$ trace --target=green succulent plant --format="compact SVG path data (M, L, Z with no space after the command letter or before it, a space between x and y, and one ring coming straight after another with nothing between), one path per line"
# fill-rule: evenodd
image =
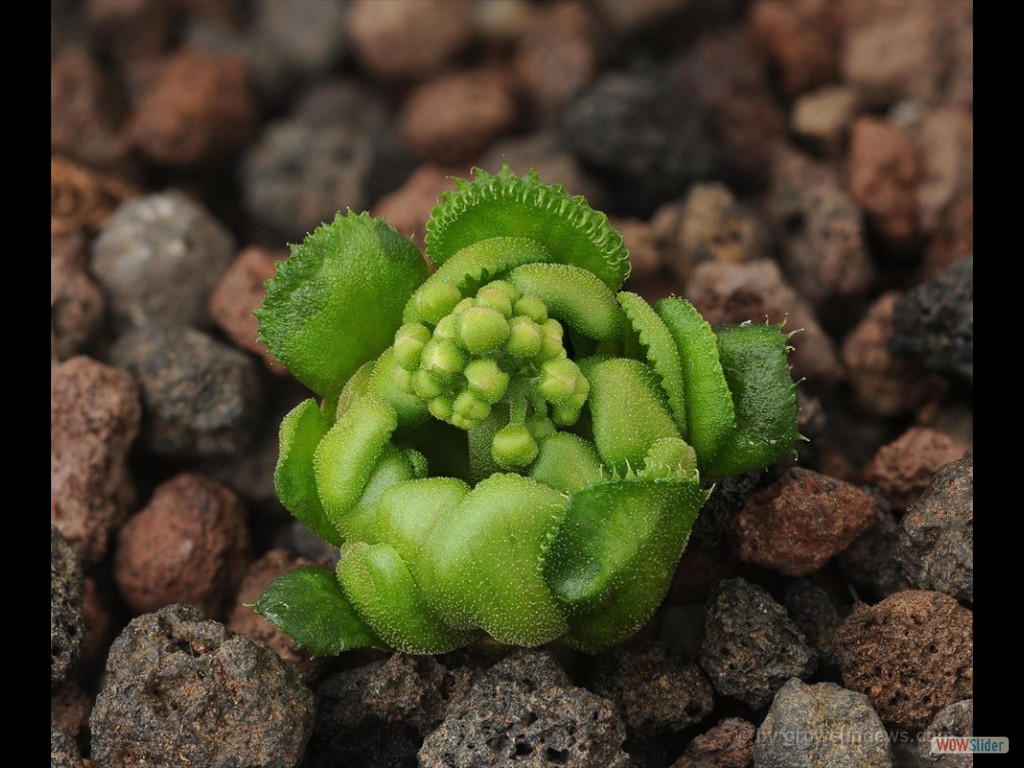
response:
M292 514L341 552L336 571L314 565L278 577L259 598L255 609L316 656L372 645L413 653L445 652L488 635L501 643L532 646L559 639L586 652L600 652L630 637L660 605L713 479L768 465L793 449L798 401L787 363L787 337L776 324L711 327L690 303L674 297L650 305L637 294L619 291L630 269L621 235L580 197L505 168L493 175L481 171L443 195L426 226L426 252L437 269L431 274L415 246L381 220L349 213L317 228L279 267L258 313L262 340L291 372L321 397L300 402L283 420L275 479L279 499Z

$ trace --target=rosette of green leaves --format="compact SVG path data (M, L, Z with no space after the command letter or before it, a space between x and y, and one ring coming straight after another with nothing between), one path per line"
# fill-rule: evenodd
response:
M261 337L278 359L322 398L303 401L283 420L275 479L279 498L292 514L341 551L337 569L309 567L282 576L267 588L255 607L315 655L363 646L378 646L414 653L445 652L487 635L502 643L530 646L559 639L591 653L628 639L651 615L662 600L713 479L765 466L792 450L796 432L796 392L787 365L787 336L775 325L710 326L688 302L673 297L654 304L621 289L630 267L621 235L582 198L505 169L494 175L481 172L443 196L427 224L427 254L437 269L430 275L414 245L380 220L349 214L315 230L279 268L260 311Z

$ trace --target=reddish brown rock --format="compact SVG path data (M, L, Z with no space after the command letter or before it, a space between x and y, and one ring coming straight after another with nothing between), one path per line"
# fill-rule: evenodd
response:
M731 534L736 555L741 561L758 564L790 576L805 576L819 569L831 558L845 549L875 524L878 507L872 496L852 485L809 470L794 467L790 469L775 483L751 497L731 522Z
M653 226L649 223L638 219L609 217L609 223L622 234L624 243L629 251L631 268L630 273L631 284L651 282L661 282L662 248Z
M851 129L850 145L847 163L851 195L864 210L873 229L891 245L898 248L908 246L917 231L917 184L919 176L919 165L914 145L908 136L893 122L875 117L861 117L854 122Z
M80 355L51 368L51 519L86 564L96 562L105 554L109 534L122 520L134 498L134 490L127 464L128 451L139 430L141 412L138 383L128 371L103 365Z
M101 47L116 59L127 61L142 61L159 56L171 43L175 34L174 23L181 4L172 2L151 2L147 0L88 0L85 4L85 15L92 33Z
M857 105L856 94L852 89L844 86L829 86L805 94L795 101L791 115L790 126L795 134L816 149L834 157L840 157L843 151L848 128L854 117Z
M556 115L571 94L592 79L598 66L599 51L597 27L585 4L576 0L560 0L553 5L540 7L530 16L526 27L518 40L514 57L514 66L523 84L543 115Z
M967 110L956 106L947 106L928 113L923 120L918 131L918 142L921 159L921 180L917 190L917 202L922 228L929 233L937 230L952 208L962 200L973 197L973 117Z
M917 190L918 213L923 231L931 236L922 265L922 276L931 277L973 249L973 117L967 109L955 106L946 106L930 112L923 120L918 131L918 143L921 160L921 180Z
M51 235L51 326L52 342L51 357L61 360L77 355L88 346L102 325L105 305L102 293L87 271L86 239L82 233L76 232L66 235Z
M350 40L361 63L373 78L385 80L422 78L437 72L443 64L468 43L472 36L472 4L467 0L390 0L384 3L373 0L354 0L347 15L347 27Z
M784 279L774 261L763 259L746 263L705 262L696 268L687 285L686 296L711 324L753 322L784 322L786 331L799 330L788 342L795 348L790 358L795 376L835 381L842 373L831 340L819 324L811 307Z
M129 128L129 140L148 158L162 165L184 167L222 164L243 146L253 133L256 107L244 65L240 58L184 48L167 59L138 99Z
M895 416L909 412L919 405L934 385L918 368L903 358L894 358L888 351L887 344L892 332L893 309L899 297L898 293L888 292L879 297L871 306L863 319L844 340L841 353L860 405L868 411L883 416Z
M792 97L834 80L838 70L838 30L834 20L835 12L831 0L758 0L750 9L748 21L753 37L767 54L778 71L785 94Z
M912 427L897 439L881 448L864 471L864 482L877 488L896 509L905 510L925 490L940 467L961 457L969 446L945 434L929 428Z
M856 0L846 0L837 7L841 21L842 36L840 64L842 79L853 85L868 103L881 106L906 98L929 104L940 102L948 94L966 103L973 102L973 2L969 0L945 0L939 3L922 3L915 0L876 0L867 4Z
M226 621L229 629L264 643L277 653L281 658L295 663L306 682L311 683L325 667L326 659L311 659L307 654L296 649L294 642L289 636L258 614L252 607L267 586L276 578L296 568L313 564L311 560L293 555L284 549L276 548L268 551L260 558L251 563L242 580Z
M100 173L63 157L53 155L51 159L51 235L72 233L81 229L92 235L96 234L120 203L138 193L137 189L115 176Z
M797 151L784 151L776 159L768 201L768 207L781 247L781 259L795 287L818 308L825 309L836 299L857 298L869 289L874 279L874 269L866 247L861 212L842 184L834 167L813 160Z
M455 189L453 178L465 178L466 170L444 167L428 163L420 166L410 175L405 184L379 200L371 212L374 216L383 218L400 232L414 241L422 252L424 248L425 223L430 216L433 207L437 205L442 192Z
M136 614L148 613L173 603L187 603L199 607L210 616L221 616L225 599L235 591L245 571L248 545L248 533L245 510L231 489L196 474L183 473L158 486L146 507L126 523L119 534L114 564L114 577L121 595Z
M51 691L51 728L63 728L73 737L77 737L83 726L87 721L91 710L92 703L89 697L76 682L68 682Z
M69 44L51 65L51 150L64 153L94 168L107 169L117 166L125 159L129 145L122 139L122 125L125 109L106 73L84 49Z
M652 219L651 226L663 247L667 263L681 281L687 281L696 265L709 261L728 263L740 263L765 258L769 255L769 243L767 233L761 222L747 207L740 203L725 185L718 183L694 184L683 203L670 203L659 209Z
M687 747L683 755L670 768L748 768L752 765L756 732L755 726L742 718L730 717L719 721L715 726L694 738Z
M213 320L236 345L260 356L271 371L283 375L287 371L271 354L264 344L257 339L259 323L253 313L262 303L265 293L264 282L275 275L278 260L286 255L255 246L244 249L223 275L211 294L209 302L209 312Z
M421 156L442 164L455 164L470 160L480 153L495 137L512 127L518 116L511 81L502 71L490 69L476 69L443 76L419 86L411 93L403 108L400 123L403 134Z
M932 279L954 263L973 251L973 194L963 198L953 205L948 216L942 220L934 236L927 245L919 274L922 280Z
M874 606L858 604L850 615L836 630L835 641L841 674L846 687L867 695L884 723L889 727L914 731L923 729L937 712L954 702L973 697L973 642L972 613L951 597L933 591L910 590L895 593Z

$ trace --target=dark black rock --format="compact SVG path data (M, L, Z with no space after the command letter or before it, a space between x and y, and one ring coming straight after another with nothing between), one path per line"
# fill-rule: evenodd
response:
M115 364L133 371L141 384L143 408L142 443L152 453L181 458L212 456L237 453L248 445L260 421L261 385L257 365L251 357L200 332L189 328L147 328L121 336L110 353Z
M731 518L743 505L746 500L758 487L764 473L758 470L717 480L712 495L701 509L692 529L692 538L703 546L711 548L719 544Z
M718 693L737 698L756 708L768 704L777 690L791 677L807 678L816 670L818 655L781 605L774 601L766 590L741 578L721 580L713 587L706 606L705 621L705 637L701 652L701 664Z
M945 270L935 279L917 286L911 290L896 303L893 313L893 332L887 345L892 355L912 357L929 369L959 375L973 384L973 253L962 258Z
M82 768L82 759L75 739L63 728L51 727L51 768Z
M325 679L317 689L318 706L316 723L308 752L309 768L325 768L338 765L359 765L368 768L390 768L394 766L416 766L416 755L424 736L440 724L449 706L464 697L476 673L469 667L447 667L434 658L395 654L384 660L334 674Z
M713 689L698 665L669 655L660 646L651 646L642 651L618 650L599 658L597 669L589 685L594 692L617 703L620 707L631 739L644 740L663 733L678 731L697 723L709 715L714 705Z
M673 90L661 73L635 74L612 72L600 78L570 102L564 118L563 137L565 144L581 163L604 175L614 195L613 207L616 212L648 215L659 205L682 194L693 182L714 177L719 173L722 161L720 151L714 140L707 112L690 92Z
M841 575L860 592L863 599L870 601L879 600L908 585L894 560L898 534L898 524L890 512L879 510L877 522L873 529L860 537L834 560Z
M104 292L116 326L123 329L152 325L207 327L213 324L208 312L209 296L235 256L234 237L203 206L179 192L172 191L131 199L121 204L107 222L93 246L92 271Z
M791 583L786 590L783 601L789 616L804 634L819 653L819 662L821 666L835 667L836 661L833 644L833 633L840 620L839 612L826 591L808 579L801 579Z
M107 661L106 676L90 718L93 763L98 768L111 768L129 765L192 765L216 768L267 767L292 768L302 759L313 721L313 696L293 666L284 662L265 645L227 630L221 623L207 620L198 608L178 604L134 619L112 645Z
M585 689L574 687L566 674L548 653L537 651L523 651L497 663L479 679L464 698L451 706L443 723L426 738L418 755L420 768L548 768L552 766L626 768L630 757L620 748L626 736L626 728L612 703Z
M332 220L337 211L368 209L379 195L398 186L412 168L411 157L395 130L392 121L380 104L357 86L346 82L333 82L312 89L299 103L291 116L270 124L244 161L242 172L245 202L257 225L268 229L272 237L297 242L322 222Z
M65 681L72 672L80 657L84 635L83 602L83 573L81 563L68 543L55 526L51 525L51 688Z
M916 587L944 592L962 601L973 602L973 452L969 451L963 458L942 468L924 493L910 508L901 521L895 557L901 570L909 582Z
M766 717L758 731L755 747L755 764L760 768L846 768L850 766L861 768L890 768L893 764L888 735L867 696L828 682L809 685L793 678L779 690Z

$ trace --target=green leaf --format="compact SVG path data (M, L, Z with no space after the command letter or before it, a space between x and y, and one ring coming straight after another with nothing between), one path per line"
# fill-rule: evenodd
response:
M590 383L588 406L591 412L594 441L602 461L620 474L640 469L651 444L662 438L681 437L668 409L665 395L658 385L656 374L647 366L639 361L613 357L583 369Z
M524 264L551 261L552 255L539 243L530 239L514 237L490 237L468 245L438 267L437 271L412 295L404 310L403 322L437 324L438 312L444 309L440 316L448 314L457 299L453 296L447 296L438 286L443 285L453 286L461 296L472 295L483 285L514 267Z
M629 274L629 258L621 234L610 225L605 214L593 210L582 196L570 196L561 185L543 184L535 172L519 178L505 165L498 174L491 175L477 168L473 181L456 180L457 190L442 193L440 204L434 208L427 224L426 241L428 255L435 264L442 265L463 249L485 239L500 236L529 238L543 245L557 261L578 266L595 274L613 291L618 289Z
M686 420L685 387L679 354L669 330L648 303L639 295L623 291L616 296L632 329L645 353L645 361L659 376L661 387L665 391L673 418L681 433L686 434Z
M798 405L797 391L788 367L787 352L787 335L781 332L779 325L722 325L715 328L723 370L734 400L737 426L722 448L706 465L706 477L713 479L767 466L793 450L794 443L799 437L797 429Z
M343 552L337 571L344 592L365 620L390 647L402 652L426 654L442 653L467 644L473 638L473 633L449 629L432 613L420 593L405 562L394 548L386 544L371 545L357 541Z
M699 469L703 475L708 463L718 452L736 428L736 415L731 392L721 364L717 337L707 322L689 302L675 297L661 300L654 305L654 309L667 327L678 350L685 387L687 433L685 437L697 452Z
M622 313L612 293L602 281L589 271L571 265L534 263L517 267L510 272L508 279L523 295L535 297L545 304L550 315L566 323L573 329L590 338L599 340L613 338L621 333L623 322Z
M564 494L531 479L512 474L495 474L479 483L453 511L438 517L412 569L430 604L447 625L464 629L481 628L501 643L534 646L555 639L566 631L565 622L541 576L542 555L569 501Z
M321 566L307 566L287 573L274 580L262 593L254 606L257 612L291 637L298 647L307 651L314 656L330 655L360 647L381 646L381 642L359 616L342 592L337 580L328 568Z
M292 246L290 257L279 264L276 275L267 282L266 298L256 314L260 321L260 337L275 357L307 386L325 398L336 399L346 381L363 363L376 357L390 345L400 324L403 308L417 286L428 276L427 266L414 244L385 223L366 214L337 215L332 223L321 225L300 244Z
M339 532L346 528L342 518L358 504L397 426L397 417L393 409L377 395L368 392L358 399L342 414L320 442L314 454L313 463L317 488L327 516Z
M275 490L282 504L299 520L323 539L336 546L340 545L341 538L326 514L317 489L313 458L316 450L326 431L326 425L320 410L315 401L308 399L299 404L287 414L281 424L279 436L280 452L274 475Z
M649 619L665 596L698 511L708 496L700 489L696 475L666 479L631 478L592 485L574 495L547 552L543 567L544 579L569 624L568 642L589 653L598 653L627 639Z
M540 451L530 473L531 478L570 495L602 479L602 467L593 444L573 434L556 432L543 440L540 445Z
M397 484L388 489L381 498L378 511L377 526L379 539L395 548L405 561L412 562L416 558L437 519L451 512L459 505L471 488L462 481L454 478L434 477L419 479Z

